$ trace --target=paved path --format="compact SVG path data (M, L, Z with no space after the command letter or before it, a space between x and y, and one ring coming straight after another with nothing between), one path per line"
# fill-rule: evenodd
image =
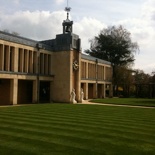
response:
M139 106L125 105L121 105L111 104L101 103L97 103L89 102L89 100L84 100L83 103L80 104L87 104L96 105L109 106L123 107L139 108L143 108L150 109L155 109L155 107L149 107L143 106Z
M89 100L84 100L83 103L75 103L78 104L85 104L96 105L109 106L121 107L125 107L138 108L151 109L155 109L155 107L149 107L143 106L139 106L125 105L120 105L112 104L98 103L89 102ZM26 106L31 105L35 105L33 104L21 104L23 105L19 104L20 105L16 104L18 105L4 105L0 106L0 108L5 107L10 107L21 106L25 106L28 105Z

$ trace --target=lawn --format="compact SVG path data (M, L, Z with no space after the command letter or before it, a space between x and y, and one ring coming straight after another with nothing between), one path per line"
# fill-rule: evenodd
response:
M37 104L39 105L18 106L0 107L0 154L3 155L33 155L35 154L40 155L44 154L55 155L155 155L155 109L149 109L122 107L116 107L97 105L84 105L78 104L74 105L70 104Z
M90 102L101 103L110 104L125 105L140 106L155 107L155 99L150 99L134 98L107 98L103 99L95 99L90 101Z

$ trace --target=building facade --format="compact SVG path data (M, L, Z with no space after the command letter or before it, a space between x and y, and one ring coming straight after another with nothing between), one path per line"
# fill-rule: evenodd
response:
M67 103L71 102L70 95L74 88L76 96L75 98L77 102L81 102L81 90L83 90L84 99L97 98L101 98L105 97L112 96L112 67L110 62L104 61L81 53L81 41L78 35L72 33L72 26L73 22L68 19L68 17L63 23L63 33L58 35L57 34L55 39L42 41L37 41L14 35L0 31L0 105L12 105L29 103L52 102L67 102Z

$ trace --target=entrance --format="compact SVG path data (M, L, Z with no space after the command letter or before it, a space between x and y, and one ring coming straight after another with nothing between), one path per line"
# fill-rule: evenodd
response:
M33 81L27 80L19 80L18 83L18 104L32 103L32 95L33 85Z
M103 98L103 97L102 84L98 84L98 98Z
M43 103L48 102L50 102L50 82L42 81L41 80L40 85L39 99L39 101Z
M93 88L94 84L88 84L88 97L89 99L93 99L94 98L93 93Z
M10 90L11 92L10 87L10 79L0 79L0 105L7 105L11 104L10 101Z

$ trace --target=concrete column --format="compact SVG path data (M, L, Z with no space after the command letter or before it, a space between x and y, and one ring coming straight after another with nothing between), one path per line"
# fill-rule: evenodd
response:
M18 99L18 79L14 78L16 79L12 79L11 82L10 88L11 87L10 91L11 91L10 93L11 97L10 95L11 103L11 104L16 105L17 105Z
M20 48L18 52L18 56L19 60L18 58L19 62L19 65L18 63L19 69L18 71L20 72L23 72L24 64L24 53L23 49Z
M85 83L84 86L84 99L86 99L87 101L88 97L88 83Z
M28 66L29 62L28 64L29 60L29 51L28 50L24 50L24 61L25 59L24 64L24 72L28 73Z
M14 71L15 59L15 47L10 47L10 71Z
M39 71L39 58L40 60L39 56L39 52L37 53L38 52L33 52L33 73L39 73L40 69Z
M33 83L33 92L32 101L33 103L37 103L38 101L38 84L37 80L34 80Z
M49 71L48 66L48 54L45 54L44 59L45 60L44 63L44 72L47 76L48 72L48 69Z
M109 84L109 97L113 97L113 88L112 84Z
M50 75L52 73L51 66L52 65L51 62L51 55L48 55L48 74Z
M86 62L86 79L88 79L88 62Z
M3 71L4 69L4 45L2 44L0 44L0 70Z
M52 92L53 82L50 82L50 101L51 103L53 99L52 96Z
M106 85L104 83L102 86L102 97L105 98L106 96Z
M4 50L5 54L5 59L4 57L5 61L5 71L10 71L10 47L9 46L5 46L5 52Z
M106 67L104 65L104 71L103 69L104 74L103 77L104 75L104 80L106 80Z
M40 73L43 74L44 74L44 54L42 52L40 55Z
M18 72L18 60L19 62L18 58L19 56L18 49L19 48L15 47L14 54L14 71L17 72Z
M33 73L33 53L30 49L29 52L29 58L28 71L29 73Z
M94 83L93 86L93 98L97 98L97 83Z
M81 70L80 72L81 64L81 53L79 52L78 54L78 51L74 51L77 52L76 55L78 61L79 67L75 74L76 78L75 77L76 83L76 87L77 95L76 93L77 97L77 101L80 102L82 101L80 101L81 99L80 100L81 92L81 80L80 82L81 76Z

